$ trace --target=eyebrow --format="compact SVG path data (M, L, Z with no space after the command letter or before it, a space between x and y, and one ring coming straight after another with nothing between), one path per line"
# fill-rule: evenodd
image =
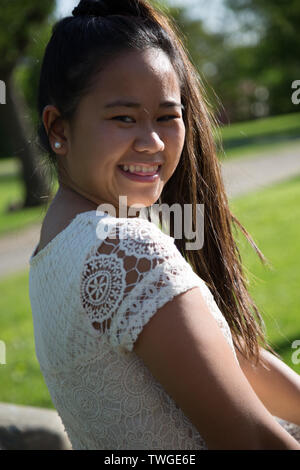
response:
M141 108L141 104L136 102L132 102L124 100L116 100L116 101L109 103L108 103L103 107L106 109L108 108L119 107ZM180 103L173 101L166 101L161 103L160 103L159 107L162 108L176 107L180 107L183 111L186 108Z

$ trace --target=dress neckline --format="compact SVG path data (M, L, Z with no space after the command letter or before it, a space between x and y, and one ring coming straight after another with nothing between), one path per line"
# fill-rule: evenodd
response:
M66 234L75 224L79 220L84 216L93 215L104 217L110 215L105 212L97 210L92 210L79 213L72 219L70 223L53 238L45 245L37 254L36 251L39 245L39 241L35 246L34 250L29 259L29 264L31 266L40 259L43 255L47 254L50 249L63 238Z

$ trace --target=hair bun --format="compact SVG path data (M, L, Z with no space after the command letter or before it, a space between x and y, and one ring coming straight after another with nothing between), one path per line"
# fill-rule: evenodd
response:
M96 16L121 15L128 15L139 16L143 11L143 7L138 0L81 0L78 6L73 9L72 14L74 16Z
M105 4L103 5L102 1L94 0L81 0L78 6L73 9L72 14L74 16L105 16Z

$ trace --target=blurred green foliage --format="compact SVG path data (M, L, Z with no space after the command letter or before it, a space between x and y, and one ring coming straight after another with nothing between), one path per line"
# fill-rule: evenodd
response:
M55 5L54 0L43 0L42 2L37 0L1 0L0 4L1 8L0 23L0 53L1 57L0 66L0 71L12 69L22 56L28 54L28 48L34 39L35 33L39 28L44 19L52 12Z
M291 102L292 91L291 86L293 80L300 79L300 64L298 59L300 46L300 1L292 0L287 4L284 0L224 0L225 4L231 8L237 18L241 18L241 34L251 32L257 34L257 42L253 44L240 44L233 40L236 33L213 33L208 31L201 20L191 18L187 6L173 8L168 0L152 1L153 5L158 4L174 19L183 35L191 59L198 70L207 93L208 100L221 124L250 120L271 115L298 112L299 108ZM52 25L57 19L54 15L55 0L38 1L34 0L0 0L1 9L0 24L0 51L1 55L0 78L2 68L17 63L14 76L17 84L24 94L34 125L38 120L36 105L39 74L44 51L51 34Z
M256 98L267 106L266 111L271 115L300 111L291 101L291 85L294 80L300 79L300 64L299 60L300 40L300 0L271 0L225 0L226 3L241 20L243 27L242 31L255 33L258 39L256 44L247 48L246 52L244 48L237 48L236 53L240 58L240 66L236 70L239 76L247 75L253 84L267 90L265 94L265 100L259 98L259 92ZM263 90L260 98L264 98ZM241 61L244 54L244 64Z
M17 86L21 89L27 104L30 110L33 123L36 127L38 121L37 98L40 69L44 52L47 44L51 35L52 23L47 22L33 33L32 40L28 48L28 54L15 70L15 81Z
M41 2L37 0L0 0L1 13L0 18L0 79L5 81L7 93L9 96L15 84L22 95L26 97L25 101L29 109L29 114L36 122L36 99L39 70L39 57L42 56L44 47L49 36L49 24L54 21L53 13L55 5L55 0L44 0ZM11 140L11 136L7 136L7 130L5 123L9 114L5 108L0 116L0 158L8 157L13 153ZM44 44L42 39L45 38Z

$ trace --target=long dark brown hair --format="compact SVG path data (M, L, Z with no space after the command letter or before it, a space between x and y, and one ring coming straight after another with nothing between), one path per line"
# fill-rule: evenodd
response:
M197 204L204 204L204 244L200 250L186 250L186 238L174 239L178 249L199 276L206 282L229 325L235 347L248 359L255 359L256 365L263 362L260 353L261 346L279 357L266 340L264 322L247 288L248 281L244 273L241 256L233 235L233 229L240 229L263 263L268 266L268 261L259 249L248 232L231 212L222 179L214 135L218 128L218 124L207 98L201 79L187 51L183 34L162 6L154 6L143 0L82 0L69 16L62 19L53 26L52 35L46 49L41 69L38 102L40 121L38 131L39 145L47 155L58 176L57 158L49 143L48 135L42 122L42 111L47 104L55 104L64 119L73 120L80 98L92 88L94 77L115 57L131 49L142 50L151 47L162 49L168 56L178 76L184 108L183 117L186 129L186 139L179 164L161 193L160 202L169 206L189 204L193 209L193 218L195 222ZM170 235L174 237L174 221L170 220Z

